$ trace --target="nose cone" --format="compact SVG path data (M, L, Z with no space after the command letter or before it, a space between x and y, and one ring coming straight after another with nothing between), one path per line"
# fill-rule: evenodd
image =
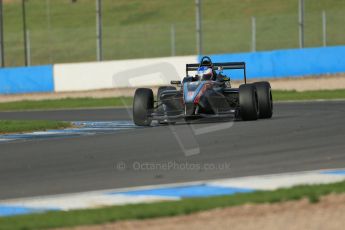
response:
M195 98L202 87L203 86L203 82L186 82L184 85L183 89L184 93L184 100L185 104L189 104L189 103L193 104Z
M196 105L195 105L192 103L186 103L185 106L185 114L186 116L190 116L195 114L195 111Z
M185 104L193 103L194 101L195 96L196 98L196 92L194 91L188 91L190 92L186 92L185 95Z

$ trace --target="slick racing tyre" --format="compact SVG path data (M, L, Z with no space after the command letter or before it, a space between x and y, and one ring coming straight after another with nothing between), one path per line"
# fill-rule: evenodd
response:
M135 93L133 105L133 119L135 124L139 126L150 126L152 121L150 117L150 113L152 112L154 105L154 99L153 92L151 89L145 88L140 88L135 91Z
M239 86L239 96L240 114L241 118L246 121L249 120L257 120L258 118L259 111L258 104L258 99L256 89L254 85L250 84L244 84Z
M259 118L271 118L273 113L273 103L271 89L270 83L265 81L260 82L252 83L255 85L257 93L258 98L259 110Z

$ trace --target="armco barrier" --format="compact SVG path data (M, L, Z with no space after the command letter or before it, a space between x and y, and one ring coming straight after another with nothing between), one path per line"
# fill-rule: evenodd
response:
M0 68L0 94L19 94L23 93L46 92L54 92L53 73L53 65L48 65L46 66L23 67L9 68Z
M312 48L281 50L248 53L211 55L213 62L238 61L242 61L246 62L247 72L247 76L250 78L270 78L293 77L297 77L309 75L332 74L341 72L345 72L345 46L336 46L332 47ZM232 71L230 74L234 80L242 79L242 75L237 71Z

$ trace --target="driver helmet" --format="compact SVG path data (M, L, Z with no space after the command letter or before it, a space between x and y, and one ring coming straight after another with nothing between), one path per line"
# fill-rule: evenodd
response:
M202 66L198 68L197 73L197 77L198 75L201 80L212 80L213 78L213 69L209 67L205 66Z

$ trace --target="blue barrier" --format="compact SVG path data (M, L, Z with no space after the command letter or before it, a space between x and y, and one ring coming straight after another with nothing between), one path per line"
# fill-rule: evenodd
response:
M54 92L53 65L47 65L45 66L23 67L4 68L0 69L0 94L18 94L23 93L46 92Z
M229 61L233 62L242 61L246 62L247 72L248 78L270 78L293 77L297 77L310 75L331 74L342 72L345 72L345 46L336 46L332 47L312 48L281 50L248 53L226 54L210 55L214 63L215 62L222 62ZM243 79L243 74L239 71L233 70L228 72L232 78L232 79L237 80Z
M246 53L232 54L226 54L210 55L214 62L236 61L245 61L247 66L247 74L248 78L270 78L293 77L326 74L332 74L341 72L345 72L345 46L333 46L335 47L293 49ZM0 68L0 94L12 94L42 92L54 92L54 86L53 65L45 66L23 67L11 68ZM243 75L242 71L238 71L230 70L230 75L232 79L237 80L243 79Z

